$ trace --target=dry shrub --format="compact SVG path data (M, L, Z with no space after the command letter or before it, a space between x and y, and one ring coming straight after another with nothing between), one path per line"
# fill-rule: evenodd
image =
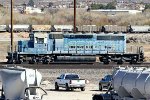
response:
M81 9L77 9L77 15L76 19L77 25L110 25L108 24L116 25L120 25L124 26L129 25L150 25L150 10L145 11L144 13L135 15L127 14L118 14L115 16L108 16L104 14L96 12L88 12L85 10ZM73 9L60 9L62 10L51 11L47 11L47 13L43 14L24 14L14 13L14 24L47 24L45 25L63 24L67 25L69 24L73 24ZM0 8L0 24L10 24L10 11L6 9L2 8Z

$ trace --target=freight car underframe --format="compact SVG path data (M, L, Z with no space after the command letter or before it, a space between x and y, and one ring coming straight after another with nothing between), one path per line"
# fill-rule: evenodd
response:
M8 53L8 56L6 58L8 59L7 63L14 63L18 64L27 62L31 64L38 63L49 64L51 62L70 62L68 61L73 62L95 62L97 57L98 59L99 57L99 61L104 63L105 64L109 64L111 62L116 62L118 64L123 64L125 62L129 62L130 64L141 63L144 61L144 54L143 52L137 53L113 53L101 54L91 55L93 54L89 55L69 54L64 53L66 54L37 54L39 55L35 54L23 54L15 52L16 53Z

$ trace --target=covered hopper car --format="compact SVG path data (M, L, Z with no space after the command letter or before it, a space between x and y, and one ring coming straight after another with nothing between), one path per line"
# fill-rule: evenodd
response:
M7 30L7 26L5 25L0 25L0 32L6 32Z
M30 32L31 31L31 27L33 26L30 25L13 25L13 32ZM7 27L7 31L10 32L11 32L11 25L8 25Z
M60 32L33 32L29 34L30 39L28 40L18 41L18 47L14 53L8 52L8 56L6 58L8 59L7 63L17 63L28 62L33 64L39 62L46 64L57 61L84 61L86 62L95 61L96 57L98 57L100 61L104 63L104 64L108 64L112 61L119 63L117 64L121 64L124 62L128 62L132 63L143 62L144 57L143 52L141 47L137 48L137 52L135 53L130 53L126 52L126 35L124 34L87 34L89 33L83 34L79 34L67 33L67 34Z
M149 25L139 26L129 25L128 28L130 33L150 33L150 26Z
M83 25L81 26L77 26L77 31L80 32L85 33L89 32L94 33L99 33L101 30L101 26L91 25Z
M95 33L99 34L101 32L108 33L112 32L116 33L120 32L125 33L132 33L130 34L137 33L150 33L150 26L148 25L139 26L135 25L122 26L116 25L106 25L102 26L90 25L83 25L81 26L76 26L76 31L79 32L86 33L88 32ZM25 32L40 31L44 31L61 32L65 32L72 33L73 31L73 25L13 25L13 31L16 32ZM0 32L10 32L11 28L11 25L0 25Z
M73 25L52 25L51 30L53 32L73 32Z

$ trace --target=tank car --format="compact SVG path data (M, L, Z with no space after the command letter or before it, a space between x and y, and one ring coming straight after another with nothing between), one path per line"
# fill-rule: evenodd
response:
M109 64L112 60L120 64L124 62L125 61L132 63L142 62L144 57L143 58L143 53L141 48L139 48L137 53L127 53L126 50L126 35L124 34L89 34L91 33L81 34L66 33L58 32L48 32L44 31L46 32L33 32L29 34L30 39L28 40L18 41L18 47L14 53L8 52L7 61L9 63L17 63L28 62L32 64L42 62L40 63L46 64L57 61L79 61L80 58L80 60L90 62L88 61L93 61L97 58L99 58L99 60L105 64Z

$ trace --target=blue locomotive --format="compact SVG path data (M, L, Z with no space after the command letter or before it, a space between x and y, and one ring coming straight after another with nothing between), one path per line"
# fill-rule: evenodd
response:
M141 47L139 48L137 53L126 53L126 35L124 34L90 34L92 33L80 34L67 33L57 32L33 32L29 34L30 39L25 41L18 41L18 46L17 50L13 53L9 52L7 57L8 61L6 62L11 63L19 63L28 62L32 64L42 62L40 63L46 64L57 61L81 61L79 62L85 61L83 62L95 61L97 56L100 59L98 60L104 63L104 64L108 64L112 61L119 63L117 64L121 64L126 61L132 63L143 62L144 57L143 52Z

